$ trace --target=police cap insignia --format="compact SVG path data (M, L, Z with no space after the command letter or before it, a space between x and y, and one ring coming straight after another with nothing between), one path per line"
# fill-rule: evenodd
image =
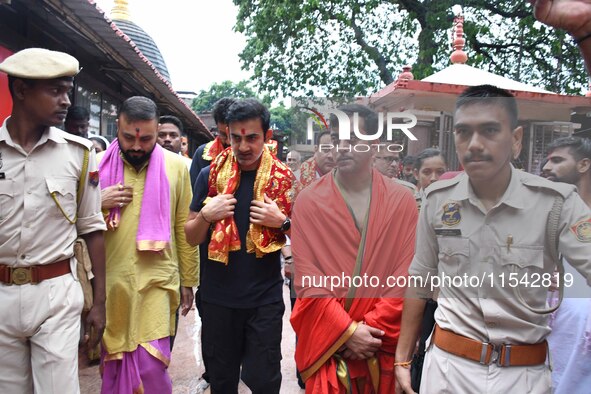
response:
M448 226L453 226L458 224L461 220L460 208L460 204L456 202L449 202L444 204L443 208L443 212L441 220L443 225Z

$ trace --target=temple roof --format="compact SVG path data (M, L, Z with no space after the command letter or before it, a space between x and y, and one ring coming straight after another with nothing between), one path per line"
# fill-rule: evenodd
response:
M199 144L213 138L208 128L186 102L179 97L169 80L167 80L133 40L92 0L61 0L59 10L52 0L22 0L35 15L39 15L64 36L72 40L72 46L78 50L72 54L78 55L85 54L89 59L89 64L83 64L86 70L94 69L102 73L115 82L116 89L121 89L120 95L121 101L132 95L143 95L155 101L162 113L171 113L181 118L187 132L197 137ZM63 19L48 17L48 15L66 15L68 23ZM52 12L46 11L47 6Z
M150 61L157 69L166 80L170 81L170 76L164 59L158 47L153 39L139 26L132 21L129 11L128 0L116 0L111 13L111 18L119 28L122 31L135 43L140 50Z
M427 82L456 85L473 86L487 84L493 85L503 89L510 90L554 94L552 92L498 75L464 64L453 64L440 71L421 80Z
M142 28L131 21L127 20L113 20L116 24L137 46L141 51L152 63L158 70L163 77L170 81L170 76L164 59L158 47L154 41Z
M452 64L440 71L421 80L425 82L450 85L475 86L485 84L493 85L506 90L550 94L554 93L535 86L530 85L482 70L465 64L468 60L468 56L464 50L466 41L463 28L464 22L463 10L461 6L457 5L451 8L454 15L454 20L452 30L452 49L454 49L450 57ZM403 73L399 78L399 84L404 84Z

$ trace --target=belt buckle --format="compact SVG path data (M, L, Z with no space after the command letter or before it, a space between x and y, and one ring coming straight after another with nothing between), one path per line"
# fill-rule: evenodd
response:
M496 362L497 366L502 367L507 367L511 365L510 363L511 349L511 344L503 344L505 345L500 345L500 348ZM504 355L502 351L500 350L504 349ZM505 357L500 357L503 356Z
M479 363L483 365L489 366L493 364L497 364L499 366L503 366L500 358L502 345L495 345L487 342L483 342L482 344L480 360ZM486 357L489 346L492 347L490 358L487 362Z
M15 268L11 267L10 272L10 283L12 284L21 285L29 283L32 283L31 267L19 267Z

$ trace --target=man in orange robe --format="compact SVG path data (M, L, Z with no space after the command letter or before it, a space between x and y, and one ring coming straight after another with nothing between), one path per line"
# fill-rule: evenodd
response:
M394 393L394 357L399 331L405 281L409 265L414 253L417 213L415 200L411 192L371 168L375 147L364 153L361 145L373 142L356 140L340 141L335 153L336 169L300 193L294 208L292 232L292 243L295 265L295 280L298 299L290 320L298 337L295 356L297 366L305 382L307 393ZM365 107L356 104L338 108L351 116L355 112L359 113L359 128L364 134L366 128L372 132L377 128L378 116ZM396 287L396 277L402 287Z

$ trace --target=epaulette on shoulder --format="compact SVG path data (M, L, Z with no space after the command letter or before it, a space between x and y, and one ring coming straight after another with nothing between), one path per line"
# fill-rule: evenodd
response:
M63 132L63 138L70 142L74 143L82 147L87 150L91 150L93 146L92 142L90 140L65 132Z
M443 180L439 180L435 182L428 186L425 190L425 197L427 197L431 194L436 192L442 190L449 188L457 184L460 180L464 174L460 174L460 175L454 177L454 178Z
M553 182L539 176L524 172L520 175L522 184L528 187L532 188L543 189L554 193L558 193L566 199L569 195L576 191L576 187L573 185L561 182Z

